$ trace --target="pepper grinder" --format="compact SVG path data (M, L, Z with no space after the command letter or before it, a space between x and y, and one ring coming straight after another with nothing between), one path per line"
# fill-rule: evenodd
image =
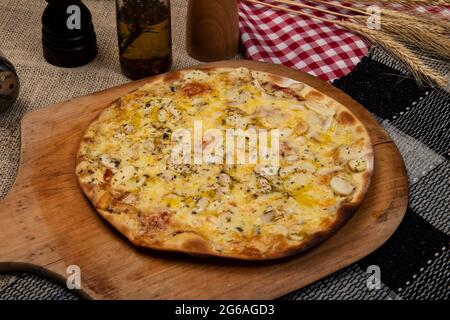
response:
M187 21L186 47L189 55L193 58L202 61L215 61L233 58L238 52L239 46L239 30L238 7L237 0L189 0L188 8Z
M46 0L48 4L42 16L42 35L43 51L45 59L52 65L71 68L80 66L88 63L94 59L97 53L97 48L96 37L90 11L80 0Z

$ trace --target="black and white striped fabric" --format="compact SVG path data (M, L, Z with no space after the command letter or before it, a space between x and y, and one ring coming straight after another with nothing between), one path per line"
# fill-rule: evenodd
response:
M386 129L398 146L405 161L408 173L410 189L410 203L405 217L398 229L394 234L381 248L362 260L330 276L282 298L289 299L450 299L450 257L449 253L450 233L450 94L442 90L421 88L411 79L398 63L380 49L374 48L350 74L334 82L335 86L346 92L370 111ZM0 299L77 299L78 297L64 287L33 275L19 273L11 277L0 276ZM374 288L366 285L371 274L366 271L372 266L377 266L380 271L381 286ZM446 74L449 72L450 66L431 61L437 69Z

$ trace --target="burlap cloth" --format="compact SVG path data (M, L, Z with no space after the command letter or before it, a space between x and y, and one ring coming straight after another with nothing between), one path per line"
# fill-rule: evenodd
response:
M87 65L78 68L70 69L56 67L49 64L43 59L41 41L41 17L46 4L45 0L1 0L0 5L0 49L16 68L21 82L21 91L18 101L8 110L0 114L0 199L4 198L14 182L19 161L20 139L20 120L27 111L39 109L54 103L66 100L125 83L131 81L121 74L118 56L114 0L83 0L92 13L98 44L98 55L94 61ZM172 0L173 69L178 69L200 63L187 55L185 49L185 25L188 0ZM0 290L14 279L14 275L0 274Z

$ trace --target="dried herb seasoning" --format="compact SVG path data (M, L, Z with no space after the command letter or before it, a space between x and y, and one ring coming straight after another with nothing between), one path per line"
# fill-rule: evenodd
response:
M118 37L119 45L120 61L123 73L128 77L132 79L138 79L168 71L170 69L172 61L171 40L170 9L170 0L116 0Z

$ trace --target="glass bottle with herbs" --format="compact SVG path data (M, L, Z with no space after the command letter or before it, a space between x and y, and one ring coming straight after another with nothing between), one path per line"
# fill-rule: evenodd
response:
M120 60L122 71L126 76L132 79L139 79L168 71L171 67L172 61L171 29L170 12L170 0L116 0L117 20Z

